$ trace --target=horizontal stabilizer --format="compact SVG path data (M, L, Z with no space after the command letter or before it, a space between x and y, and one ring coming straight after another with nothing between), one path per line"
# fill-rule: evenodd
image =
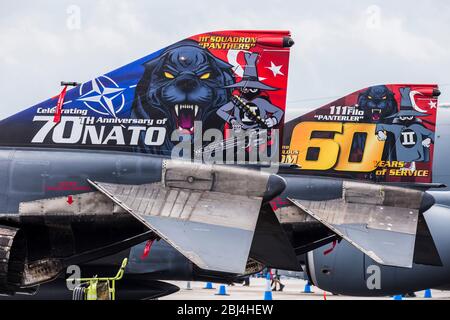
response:
M377 262L384 265L411 268L413 263L414 251L420 203L422 199L422 193L419 191L379 185L350 182L344 182L343 198L325 201L309 201L294 199L290 199L293 203L305 212L322 223L351 244Z
M143 185L118 185L91 181L91 184L152 230L200 268L208 270L239 274L244 273L248 259L253 237L269 175L237 169L179 162L167 161L164 165L162 182Z

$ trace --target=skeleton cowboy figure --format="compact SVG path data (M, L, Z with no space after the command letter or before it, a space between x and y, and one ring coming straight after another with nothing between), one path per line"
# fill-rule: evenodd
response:
M419 112L414 109L413 104L414 103L411 99L411 89L407 87L401 89L401 107L399 112L387 118L393 119L392 124L387 124L379 123L376 127L376 133L379 141L386 141L388 133L393 134L395 141L395 149L396 155L394 160L408 162L429 162L429 149L435 138L434 132L425 127L422 122L418 117L424 117L429 114Z
M259 81L256 64L259 56L257 53L245 53L246 64L242 80L239 82L228 86L225 88L239 89L240 93L240 100L250 108L253 114L257 115L263 122L268 129L275 127L282 119L285 113L280 108L272 104L268 98L260 94L264 91L274 91L279 89L266 85ZM235 102L230 101L217 111L217 115L232 126L234 130L244 130L261 128L261 124L253 119L241 108Z

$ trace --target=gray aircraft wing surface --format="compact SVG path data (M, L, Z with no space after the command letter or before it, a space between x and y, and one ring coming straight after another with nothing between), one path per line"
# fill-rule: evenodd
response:
M399 267L411 268L413 264L415 242L418 222L419 210L422 200L423 192L417 190L373 184L369 185L356 182L344 181L342 198L333 200L321 201L310 201L294 199L289 200L303 211L322 223L334 232L380 264Z
M264 194L269 178L268 174L257 174L244 170L234 168L200 165L177 161L167 161L164 166L161 182L143 185L122 185L90 181L94 187L144 224L202 269L240 274L245 272L247 262Z

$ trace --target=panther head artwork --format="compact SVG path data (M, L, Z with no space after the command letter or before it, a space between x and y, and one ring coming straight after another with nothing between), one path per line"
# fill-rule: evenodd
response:
M177 129L186 134L193 134L195 121L202 121L203 123L223 105L229 101L231 94L231 90L224 87L234 82L232 66L216 57L207 50L199 46L197 42L190 40L185 40L163 50L160 56L146 63L144 73L136 89L136 94L132 110L132 118L146 119L151 118L167 118L168 122L166 126L169 140L172 132ZM214 127L221 130L224 124L219 121Z
M394 96L394 93L388 89L388 87L384 85L374 86L369 88L360 94L358 100L358 108L364 111L365 118L364 118L366 122L373 123L383 122L386 118L396 113L397 111L397 103Z

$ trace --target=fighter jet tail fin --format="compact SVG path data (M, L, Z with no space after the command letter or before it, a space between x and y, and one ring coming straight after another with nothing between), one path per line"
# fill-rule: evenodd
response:
M270 205L267 204L262 206L256 227L250 252L250 256L255 260L261 263L265 266L271 268L294 271L301 271L301 268L296 256L293 248L286 234L278 220Z
M432 168L438 98L440 94L437 85L422 85L401 84L373 86L353 93L326 105L287 123L285 127L282 154L282 162L297 165L298 171L307 174L321 175L379 182L406 183L430 183L432 179Z
M203 133L208 129L218 129L225 135L225 129L238 124L245 129L263 126L282 129L284 121L290 48L294 44L289 31L271 31L238 30L206 33L190 37L85 83L63 82L64 90L58 95L0 122L0 146L5 146L111 150L170 155L176 143L186 136L193 138L195 133ZM234 95L241 99L248 98L243 105L231 103ZM204 146L200 141L200 148Z
M432 235L429 228L424 214L419 214L418 220L417 231L415 242L414 259L414 263L419 264L426 265L439 266L443 266L443 264Z

